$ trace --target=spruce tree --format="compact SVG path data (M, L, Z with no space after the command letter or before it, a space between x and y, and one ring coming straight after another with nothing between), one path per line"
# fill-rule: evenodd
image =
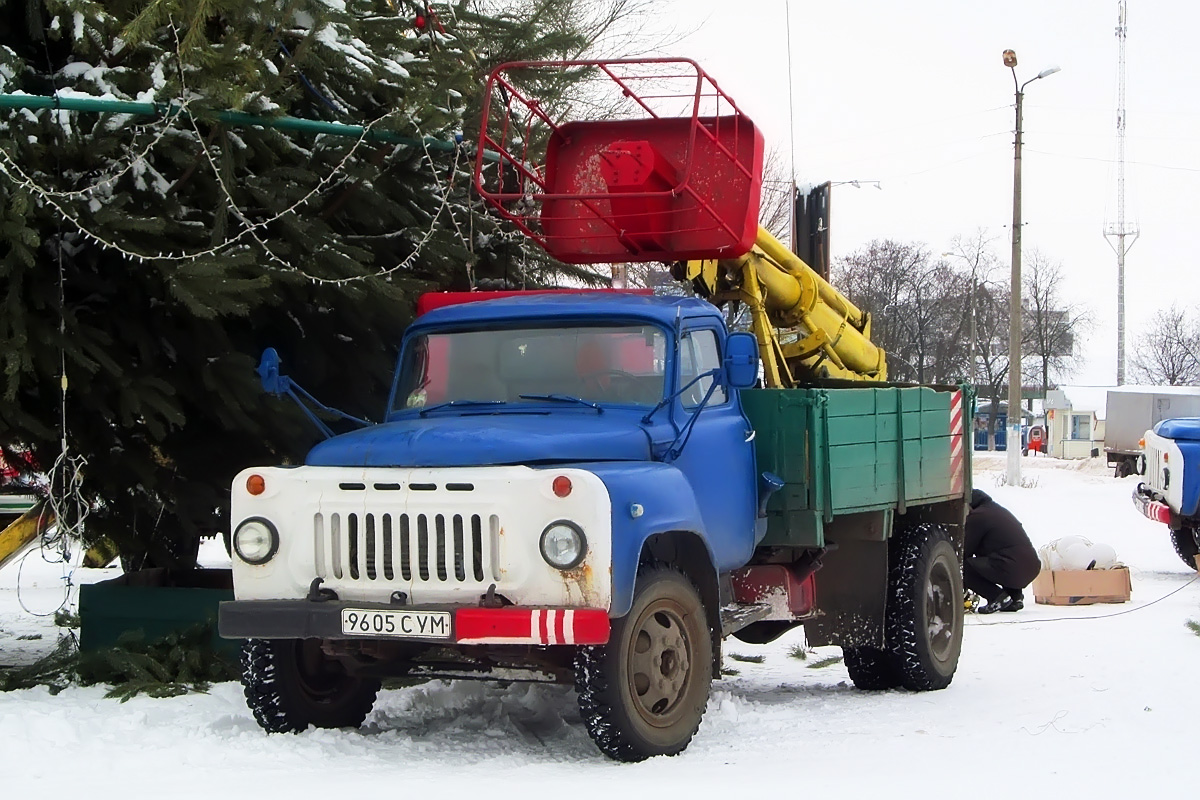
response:
M217 122L215 113L228 110L369 125L413 137L454 141L477 116L482 76L505 57L570 57L584 41L552 7L572 5L566 0L520 5L544 15L536 19L507 16L484 59L475 45L493 32L478 3L430 7L391 0L114 0L0 0L0 93L56 93L173 104L158 117L49 111L0 111L0 338L4 368L0 398L0 444L10 456L29 450L38 471L51 470L64 437L71 454L84 457L76 516L87 509L86 540L107 537L135 562L190 565L198 537L229 529L225 511L231 479L243 466L300 460L317 435L291 404L264 396L252 368L264 346L278 348L288 373L324 401L357 416L379 419L400 338L419 292L437 288L469 288L483 278L512 279L528 245L483 214L468 188L472 151L444 152ZM54 495L63 496L70 471L59 468Z

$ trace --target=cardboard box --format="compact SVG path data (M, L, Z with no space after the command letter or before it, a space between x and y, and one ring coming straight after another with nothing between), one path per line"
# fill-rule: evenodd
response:
M1083 605L1097 603L1122 603L1130 600L1131 590L1130 576L1127 567L1108 570L1042 570L1031 586L1036 603L1055 605Z

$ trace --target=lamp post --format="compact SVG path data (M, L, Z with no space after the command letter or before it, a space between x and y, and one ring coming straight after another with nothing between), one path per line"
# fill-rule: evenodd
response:
M1030 83L1060 71L1058 66L1049 67L1023 83L1019 83L1015 71L1017 60L1014 50L1004 50L1002 63L1012 71L1015 91L1015 119L1012 248L1010 299L1009 372L1006 449L1007 453L1007 485L1020 487L1021 375L1021 318L1022 314L1021 293L1021 184L1022 110L1024 88Z

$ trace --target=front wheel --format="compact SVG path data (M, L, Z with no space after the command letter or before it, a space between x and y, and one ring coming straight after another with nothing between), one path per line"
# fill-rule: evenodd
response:
M299 732L311 726L322 728L359 727L370 711L380 688L380 680L355 677L347 673L339 662L324 656L319 639L248 640L244 642L242 652L242 682L247 703L260 726L270 733Z
M960 655L964 621L963 592L960 564L950 538L939 525L923 524L906 531L895 544L890 561L889 594L885 628L885 635L893 666L903 687L915 691L937 690L947 687L952 681Z
M1185 528L1171 531L1172 542L1176 552L1186 565L1193 570L1198 568L1196 557L1200 552L1200 536L1194 528Z
M627 615L614 621L608 645L580 647L575 660L575 680L581 713L590 736L604 754L618 761L634 762L658 755L675 755L685 749L698 728L707 704L712 676L712 642L704 608L695 586L678 571L662 568L640 571L632 607Z

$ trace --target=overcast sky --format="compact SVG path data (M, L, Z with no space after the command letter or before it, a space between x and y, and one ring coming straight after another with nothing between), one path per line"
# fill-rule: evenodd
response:
M984 229L992 236L1004 279L1009 268L1012 209L1014 94L1012 74L1002 63L1002 50L1015 49L1022 83L1053 64L1063 71L1028 85L1024 102L1023 205L1025 260L1033 248L1063 264L1072 300L1088 305L1097 321L1077 373L1069 382L1102 385L1116 382L1116 257L1102 230L1116 219L1117 0L1013 0L989 4L959 0L789 0L670 0L664 3L681 29L695 30L669 51L697 60L763 129L769 147L794 155L797 181L879 181L883 189L835 187L832 208L832 250L835 260L880 237L924 243L935 256L949 249L953 237ZM1200 187L1200 60L1197 56L1200 4L1178 0L1128 0L1126 217L1143 231L1126 258L1126 308L1128 351L1156 312L1174 302L1192 309L1200 305L1196 235Z

